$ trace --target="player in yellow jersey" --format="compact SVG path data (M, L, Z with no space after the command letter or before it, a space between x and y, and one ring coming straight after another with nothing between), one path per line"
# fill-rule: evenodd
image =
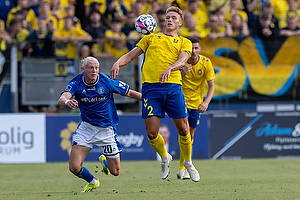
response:
M161 167L161 178L166 179L169 174L169 167L172 157L166 150L163 137L157 132L159 131L160 119L165 117L165 112L173 120L179 135L179 145L184 158L184 164L188 171L193 181L200 181L200 175L192 163L191 156L192 144L187 117L187 109L184 98L181 85L182 84L180 70L184 66L191 54L192 48L191 42L187 39L177 34L179 28L182 24L182 11L177 7L169 7L166 12L165 22L167 31L144 36L131 51L124 55L114 63L110 75L113 80L119 74L120 67L125 65L143 53L145 54L145 59L142 68L142 97L143 101L142 112L142 116L144 120L149 143L160 156L162 158Z
M188 110L188 119L192 141L193 141L195 131L199 124L200 118L200 114L206 111L211 100L214 94L215 87L214 83L215 75L212 65L211 61L206 57L199 54L201 50L200 41L197 37L190 37L192 44L192 52L191 56L188 60L187 64L183 67L181 72L183 81L182 86L183 92ZM180 179L188 179L189 175L186 170L184 164L184 160L182 152L180 155L180 162L179 169L176 176ZM205 99L203 102L203 95L205 82L209 83L208 84L208 91Z

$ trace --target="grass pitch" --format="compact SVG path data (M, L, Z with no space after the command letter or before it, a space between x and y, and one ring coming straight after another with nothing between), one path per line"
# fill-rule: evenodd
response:
M85 186L86 182L71 174L68 170L68 163L25 164L0 164L1 177L0 188L0 199L82 199L104 199L138 200L147 199L153 200L160 199L169 199L173 200L182 199L222 199L226 200L231 199L262 199L271 200L276 199L281 200L296 199L300 199L300 174L299 169L300 163L300 159L245 159L241 160L194 160L193 163L200 173L202 179L198 182L194 182L190 180L177 180L176 175L177 169L179 164L179 160L172 161L170 167L171 175L165 180L161 180L160 175L160 163L156 161L141 161L135 162L121 161L121 173L118 177L104 175L101 171L99 162L87 162L83 164L97 177L100 178L100 188L88 193L80 193L81 189Z

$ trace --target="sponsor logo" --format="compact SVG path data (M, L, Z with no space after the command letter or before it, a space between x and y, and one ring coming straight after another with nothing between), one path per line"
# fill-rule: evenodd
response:
M265 137L272 136L288 136L299 137L300 135L300 123L296 124L294 128L290 127L279 127L278 124L274 124L273 126L270 122L264 122L266 123L262 123L260 128L259 128L255 131L255 135L258 137L265 136Z
M122 146L127 147L135 146L136 147L141 147L143 143L144 136L142 135L136 135L132 132L130 132L129 135L118 135L117 138L119 142L120 142Z
M0 130L0 155L12 155L21 154L22 150L28 150L33 148L34 146L34 134L32 131L28 130L22 130L21 127L11 127L9 131Z

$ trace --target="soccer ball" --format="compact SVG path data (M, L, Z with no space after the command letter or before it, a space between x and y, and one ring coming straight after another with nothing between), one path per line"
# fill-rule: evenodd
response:
M147 35L151 33L155 30L156 26L156 21L154 17L149 14L142 14L136 19L135 26L136 31L145 35Z

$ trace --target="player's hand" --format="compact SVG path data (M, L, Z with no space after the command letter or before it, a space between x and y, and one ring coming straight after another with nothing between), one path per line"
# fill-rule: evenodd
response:
M171 68L168 67L160 76L159 81L161 83L166 83L164 82L169 80L169 77L171 73Z
M184 66L181 71L181 75L184 76L189 72L191 71L192 67L192 65L190 64L188 64Z
M119 69L120 68L118 64L115 63L112 68L110 74L110 78L111 80L116 79L114 78L118 75Z
M78 101L74 99L70 100L69 100L66 105L70 107L71 109L75 109L75 107L78 107Z
M207 110L208 106L208 103L204 102L202 102L198 107L197 111L199 112L197 113L203 113Z

